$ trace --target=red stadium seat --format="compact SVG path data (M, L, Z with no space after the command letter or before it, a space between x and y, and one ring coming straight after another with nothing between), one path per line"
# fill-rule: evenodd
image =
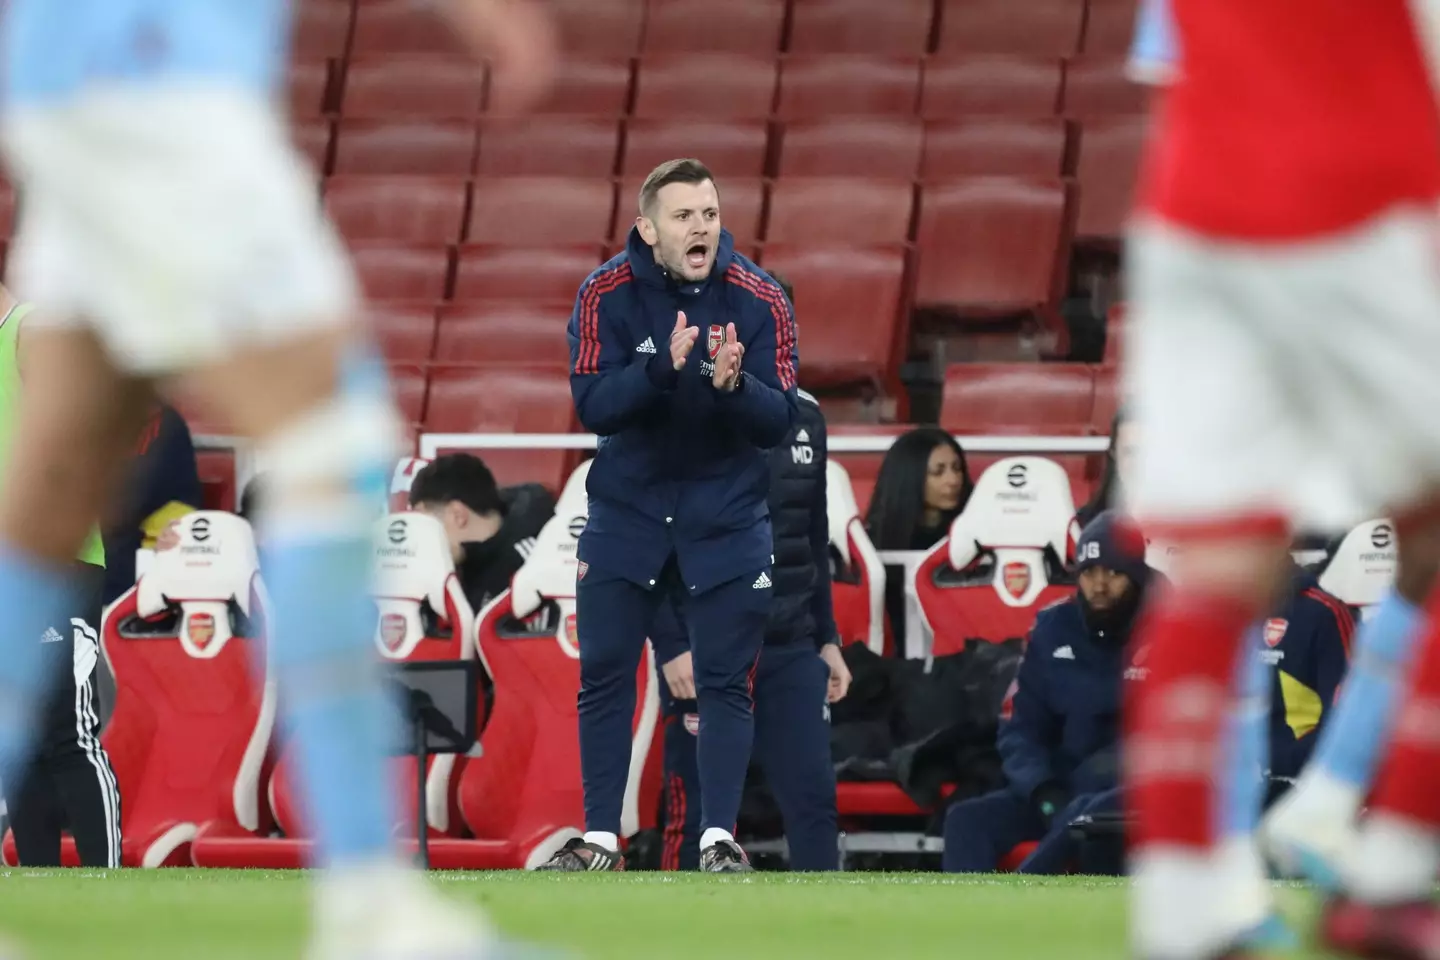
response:
M764 268L781 273L794 287L796 316L805 332L801 378L807 387L871 381L882 384L892 372L905 265L904 248L842 248L803 243L790 246L767 245L763 255Z
M1064 113L1070 117L1086 119L1111 116L1144 114L1149 106L1150 89L1133 81L1126 75L1126 60L1120 57L1083 57L1068 62L1065 73Z
M290 132L292 144L313 165L315 174L323 175L329 171L331 160L331 147L333 139L332 121L324 119L314 119L291 125Z
M1099 434L1109 434L1120 405L1120 388L1118 366L1107 364L1095 368L1095 394L1092 427Z
M978 178L926 186L921 193L918 235L919 261L915 298L918 304L956 307L963 310L1012 310L1033 308L1051 301L1056 294L1066 208L1066 189L1061 182L1004 178Z
M645 53L663 54L689 51L753 53L779 52L786 0L649 0L643 46Z
M1085 0L1026 0L1022 4L1011 0L943 0L940 16L939 50L943 53L959 52L1025 54L1061 57L1073 54L1078 47L1085 10Z
M13 233L16 220L17 206L17 193L12 183L6 179L0 179L0 237L9 238Z
M464 216L467 185L463 179L394 176L386 177L337 177L327 180L325 191L326 210L344 237L353 241L389 241L399 243L450 243L458 239Z
M350 34L353 10L351 0L305 0L295 4L294 23L292 41L292 59L303 62L340 58L343 54Z
M442 308L434 358L441 364L510 365L567 371L569 362L566 329L574 300L529 301L497 300L471 302Z
M358 59L350 64L346 72L341 109L347 118L416 121L424 119L466 119L480 113L485 86L484 68L470 60L445 56L401 55Z
M946 373L940 422L943 427L957 433L1019 433L1023 434L1068 433L1088 430L1092 422L1095 390L1094 373L1090 365L1049 363L971 364L950 364Z
M424 4L416 4L410 0L358 0L354 33L351 50L353 55L415 53L456 55L465 52L463 45L438 10Z
M393 175L466 178L471 174L476 148L476 133L473 125L454 121L380 122L343 120L337 132L334 170L339 174Z
M382 301L367 303L367 311L371 329L386 360L391 363L406 363L423 364L429 362L434 349L436 328L435 306L433 302Z
M840 55L836 56L793 56L786 59L781 72L779 100L776 113L780 119L826 118L847 114L879 115L888 117L907 116L915 112L920 86L920 63L917 59L881 56Z
M918 120L857 117L830 120L792 122L785 125L779 171L781 177L804 176L854 176L909 179L914 177L919 167L924 131Z
M1090 55L1119 57L1128 54L1134 34L1137 15L1137 0L1088 0L1088 12L1083 44L1084 51Z
M924 72L920 110L925 119L948 119L980 114L1035 118L1053 116L1061 105L1062 73L1060 61L1046 58L993 55L964 55L936 58L927 62Z
M633 56L639 49L645 10L645 0L552 0L548 5L555 15L561 31L562 49L567 57L572 53L626 57Z
M428 387L425 370L418 366L402 364L398 365L392 364L389 368L389 375L393 396L405 422L412 424L423 422Z
M616 120L577 117L559 118L527 117L523 119L485 120L481 126L476 173L480 176L565 176L610 177L615 171L620 141L620 129Z
M926 180L976 176L1010 176L1054 178L1063 175L1067 142L1067 128L1063 121L978 117L967 120L935 121L926 124L921 177Z
M202 509L235 512L238 502L236 487L236 467L234 450L210 449L196 451L196 461L202 489ZM190 420L194 433L199 433L198 423Z
M641 118L690 118L701 116L707 119L768 118L774 102L776 83L776 65L771 58L719 53L651 57L640 62L633 114Z
M749 249L759 238L765 187L760 179L727 179L718 184L722 226L732 234L738 252L749 257ZM621 249L638 213L638 196L644 177L643 176L628 178L621 183L614 235L617 241L614 250Z
M470 245L460 248L454 295L456 302L504 299L527 300L573 301L586 277L603 261L602 247L596 246L527 248L523 247Z
M916 56L925 54L929 42L934 6L931 0L886 0L882 4L870 0L803 0L793 5L789 50L793 53L871 53Z
M1148 134L1149 122L1147 117L1139 116L1086 123L1081 135L1076 174L1079 185L1079 205L1075 231L1078 238L1114 239L1119 237L1131 209L1142 152Z
M450 250L443 246L415 246L380 242L350 243L351 257L367 299L381 300L440 301L445 297L450 265Z
M759 177L765 173L768 138L767 124L763 121L697 121L633 120L628 126L621 174L644 176L661 163L679 157L694 157L700 159L719 177Z
M589 59L572 55L568 50L557 66L557 73L549 95L537 108L538 112L618 118L627 113L633 70L629 59Z
M302 62L290 64L287 83L288 91L289 113L292 119L307 120L321 116L327 111L331 75L329 62Z
M777 181L773 190L766 236L767 242L806 244L841 241L857 245L903 243L908 239L914 204L914 190L910 181L883 181L854 178L796 178Z
M609 237L614 208L614 187L610 180L550 177L496 178L477 180L474 189L467 238L470 242L522 246L541 246L559 243L570 245L602 242Z
M426 422L427 430L446 433L482 432L569 433L574 423L573 406L566 369L540 366L518 367L500 365L486 368L439 368L432 372Z
M1121 302L1112 305L1106 319L1106 338L1104 350L1103 362L1107 365L1118 367L1124 358L1125 304Z

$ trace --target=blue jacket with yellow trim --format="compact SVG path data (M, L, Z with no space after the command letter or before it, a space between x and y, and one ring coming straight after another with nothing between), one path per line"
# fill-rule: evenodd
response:
M1292 582L1290 594L1279 614L1265 623L1263 643L1258 655L1273 668L1270 723L1270 775L1291 778L1297 776L1313 752L1319 729L1334 702L1348 665L1349 649L1355 626L1351 611L1343 602L1320 589L1315 576L1301 571Z
M766 451L786 439L795 417L798 359L793 308L779 286L760 268L735 251L730 233L723 231L711 277L698 284L678 283L655 261L650 248L632 228L626 250L595 271L581 287L569 326L571 389L580 423L601 438L588 478L589 519L578 546L579 560L647 587L654 584L672 553L689 592L699 593L770 564L773 543L767 503L770 473ZM740 385L726 394L711 386L713 346L729 322L745 347ZM669 339L680 310L701 333L684 369L676 373L669 362Z

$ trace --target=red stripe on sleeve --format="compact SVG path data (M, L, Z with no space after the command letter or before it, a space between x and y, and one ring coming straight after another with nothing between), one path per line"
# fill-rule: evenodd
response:
M573 373L581 375L597 373L602 349L599 333L599 309L601 296L614 290L630 280L632 276L628 263L623 263L611 271L592 278L581 293L579 333L581 342Z
M1349 659L1351 651L1351 642L1355 627L1353 616L1348 608L1343 602L1322 590L1310 588L1305 591L1305 595L1322 603L1329 609L1335 618L1347 659Z
M775 353L777 378L783 390L789 390L796 385L794 365L794 351L796 340L796 329L793 314L782 290L774 282L750 273L742 268L732 265L727 272L727 280L750 292L769 305L775 326L776 349Z

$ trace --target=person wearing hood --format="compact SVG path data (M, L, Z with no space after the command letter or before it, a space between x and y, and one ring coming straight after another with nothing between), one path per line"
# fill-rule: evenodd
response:
M1143 652L1126 650L1132 626L1147 591L1160 577L1145 564L1145 546L1137 528L1113 510L1099 514L1083 531L1076 549L1077 588L1074 597L1056 603L1038 613L1028 640L1022 664L1005 700L997 742L1007 785L999 791L958 803L948 811L944 826L944 869L948 872L990 872L1016 844L1040 840L1040 846L1021 864L1020 872L1049 873L1064 871L1074 850L1066 828L1076 816L1118 810L1119 744L1122 683L1143 674Z

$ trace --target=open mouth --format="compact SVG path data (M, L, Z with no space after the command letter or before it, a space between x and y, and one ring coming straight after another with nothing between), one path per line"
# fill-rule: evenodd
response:
M685 256L685 261L691 268L700 268L705 265L708 255L708 250L705 244L701 243L696 243L687 248Z

